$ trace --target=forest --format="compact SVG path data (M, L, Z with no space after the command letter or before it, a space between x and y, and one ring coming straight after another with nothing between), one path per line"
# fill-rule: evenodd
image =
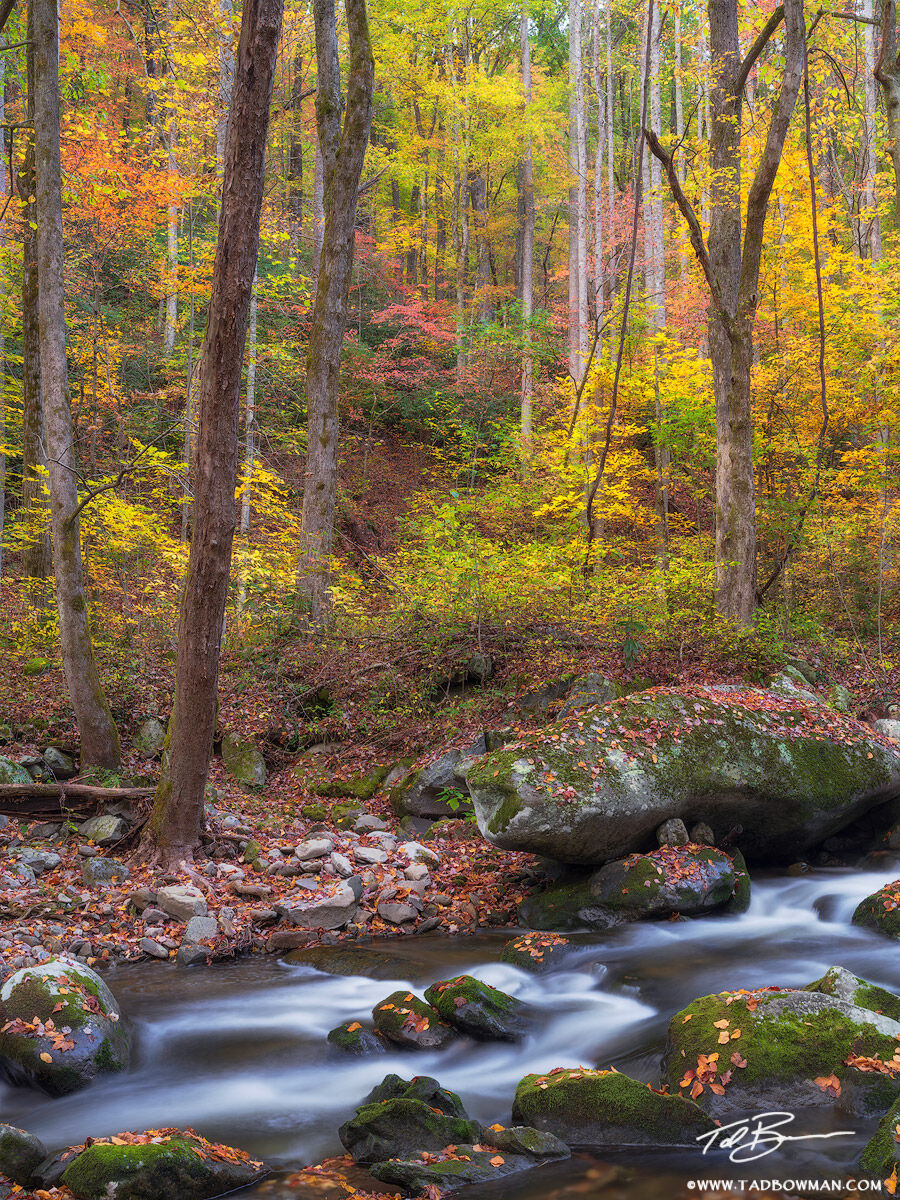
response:
M656 1200L718 1195L896 1194L900 1161L900 104L897 0L756 0L84 0L0 0L0 1200L201 1200L236 1193L278 1200L441 1200Z

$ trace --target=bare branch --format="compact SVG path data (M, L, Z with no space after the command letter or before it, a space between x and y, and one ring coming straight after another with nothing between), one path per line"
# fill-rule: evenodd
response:
M89 489L88 493L83 497L67 521L67 527L71 528L87 505L100 495L117 488L136 467L143 456L151 447L157 444L180 426L180 422L165 430L141 449L129 462L125 464L111 481L97 487ZM76 470L77 477L82 478Z
M735 82L735 94L739 96L743 91L750 73L766 45L784 19L784 7L782 3L773 13L751 47L738 70Z

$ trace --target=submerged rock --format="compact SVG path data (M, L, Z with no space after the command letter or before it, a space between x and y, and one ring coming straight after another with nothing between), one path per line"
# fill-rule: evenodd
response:
M696 1137L715 1128L713 1121L700 1107L679 1095L665 1095L615 1070L556 1069L546 1075L527 1075L518 1085L513 1106L513 1119L553 1134L571 1146L591 1147L609 1145L696 1145Z
M752 688L695 686L654 689L595 707L483 757L467 768L466 779L482 834L499 847L542 854L565 863L598 865L646 846L661 823L674 818L708 823L718 838L740 825L739 847L750 857L787 860L847 826L867 810L900 794L900 750L866 726L838 713L812 695Z
M571 944L567 938L557 934L531 931L516 938L506 944L501 953L501 961L517 966L533 973L540 973L558 966L570 951Z
M439 1014L433 1007L409 992L398 990L374 1007L372 1017L378 1032L396 1044L412 1049L422 1050L443 1048L458 1037L456 1031L442 1021Z
M426 1194L430 1188L437 1188L441 1194L477 1183L485 1183L529 1168L535 1164L530 1158L512 1154L501 1154L495 1149L486 1149L470 1144L455 1145L440 1155L428 1154L404 1160L399 1157L373 1164L369 1172L381 1182L399 1186L410 1194Z
M468 975L464 975L452 980L434 983L425 991L425 998L447 1023L474 1037L487 1040L517 1041L526 1031L529 1008L523 1002Z
M100 1073L121 1071L128 1065L130 1054L129 1038L116 1001L103 980L90 969L73 961L55 958L34 967L21 969L8 978L0 989L0 1068L13 1082L31 1084L57 1096L79 1090Z

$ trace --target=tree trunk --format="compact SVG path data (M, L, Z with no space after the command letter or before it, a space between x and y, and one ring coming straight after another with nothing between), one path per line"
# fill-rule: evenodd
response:
M578 98L583 99L581 29L581 0L569 0L568 7L569 70L568 85L569 123L568 130L569 145L568 150L569 179L568 196L569 219L568 344L570 377L578 385L583 377L584 361L582 346L584 333L581 322L582 313L581 243L583 235L581 200L581 171L580 150L583 140L582 117Z
M675 129L676 140L680 142L684 135L683 85L682 76L682 13L681 0L676 0L674 24L674 40L675 62L674 85ZM688 254L683 238L679 237L679 276L682 283L687 281ZM682 189L685 185L686 176L684 158L680 156L678 160L678 176Z
M289 254L294 266L294 275L300 275L300 263L299 248L302 242L304 193L303 188L303 136L301 95L303 72L303 52L298 49L294 55L291 100L291 112L288 155L288 202L290 231Z
M881 86L885 105L889 147L895 179L895 207L900 218L900 56L898 52L896 0L882 0L882 40L879 54L873 74Z
M63 273L63 246L60 139L59 36L56 0L32 0L33 7L37 252L41 378L41 388L49 465L53 560L63 666L79 732L82 764L115 768L120 762L120 743L96 668L84 589L72 425L66 360Z
M314 0L317 52L322 45L329 57L333 46L335 57L323 88L322 58L319 62L319 88L316 101L317 120L325 170L326 219L310 336L307 367L308 451L303 503L301 560L298 576L298 602L317 626L328 620L330 569L337 479L338 391L341 357L354 252L357 196L371 123L374 82L374 63L364 0L346 0L350 64L347 88L347 110L340 130L340 74L336 59L337 33L332 0Z
M167 267L165 291L164 334L164 353L166 358L171 358L174 352L177 326L178 302L178 207L171 203L168 207L167 234ZM174 177L176 170L175 150L177 141L177 120L174 109L174 101L170 101L166 124L167 168L170 175ZM169 0L169 35L170 57L175 57L171 30L172 23L173 3Z
M241 380L249 310L257 259L269 112L284 0L245 0L225 145L223 191L211 292L201 363L194 526L180 618L174 705L168 735L169 752L139 853L168 867L190 861L199 840L204 808L204 796L215 727L220 649L230 572L235 513Z
M533 363L531 322L533 314L533 251L535 227L533 160L530 126L531 114L531 58L527 9L523 9L520 15L521 64L524 107L525 145L521 169L521 206L522 212L521 251L521 288L523 339L520 416L520 454L523 470L527 472L533 453Z
M864 257L867 245L872 262L880 261L882 256L881 224L877 209L877 199L875 181L878 165L876 141L876 113L878 98L877 81L875 77L875 31L872 24L866 22L863 26L865 69L864 105L864 145L861 164L863 214L861 214L859 244L860 255ZM861 0L861 15L869 21L874 19L874 0Z
M250 527L252 488L252 481L255 457L256 393L257 326L257 305L256 278L254 282L249 311L249 339L246 390L244 446L244 483L241 508L240 532L245 535L249 534Z
M220 17L219 82L219 110L217 116L216 143L216 166L217 176L221 177L224 161L225 139L234 75L234 57L232 33L233 13L232 0L218 0Z

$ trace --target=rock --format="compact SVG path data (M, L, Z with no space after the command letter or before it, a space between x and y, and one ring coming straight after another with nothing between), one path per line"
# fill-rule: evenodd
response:
M340 1140L355 1162L366 1164L381 1163L393 1158L409 1158L422 1152L436 1152L451 1144L479 1142L482 1127L463 1116L448 1115L417 1099L396 1098L361 1106L353 1117L338 1129Z
M736 877L732 859L723 852L707 846L689 844L682 846L666 846L646 855L634 854L625 859L606 864L590 878L588 886L598 913L586 909L582 914L589 926L602 928L622 918L629 920L668 916L674 913L693 915L715 909L728 901L733 895Z
M467 769L466 776L482 834L499 847L542 854L561 862L599 865L643 846L663 820L690 817L722 830L742 826L739 846L748 857L787 860L842 829L871 808L900 794L900 750L890 747L865 725L838 714L815 698L766 690L723 686L654 689L602 705L484 757Z
M563 1141L551 1134L537 1129L525 1126L502 1127L492 1126L487 1131L489 1143L501 1151L524 1155L540 1159L566 1158L570 1156L570 1149Z
M47 1157L47 1152L42 1142L34 1135L11 1125L0 1124L0 1176L4 1176L25 1188L36 1186L41 1182L36 1169Z
M377 1032L367 1029L357 1021L343 1023L330 1031L327 1036L328 1042L342 1051L357 1055L367 1055L375 1053L384 1053L387 1048L385 1041Z
M241 739L230 733L226 733L222 739L221 748L222 757L228 775L243 786L253 789L261 789L266 783L266 768L264 758L251 739Z
M174 885L160 888L157 894L157 905L165 912L179 921L188 922L192 916L205 916L207 912L207 906L205 897L199 889L189 886Z
M422 1102L445 1115L465 1118L467 1114L460 1098L456 1093L442 1087L437 1080L432 1077L422 1075L406 1080L393 1073L386 1076L364 1099L363 1106L379 1103L392 1099L410 1099Z
M533 1166L534 1162L527 1157L512 1154L500 1155L493 1149L478 1148L474 1145L462 1143L438 1155L427 1153L408 1159L393 1157L387 1161L373 1164L369 1170L373 1177L381 1182L397 1186L411 1194L441 1195L477 1183L487 1183Z
M161 722L155 717L149 717L142 722L138 728L133 741L133 747L136 753L145 758L152 759L158 758L162 753L165 741L166 731Z
M827 703L841 713L848 715L852 713L854 706L854 700L852 695L848 688L841 684L837 683L829 687L826 697Z
M31 776L25 768L7 758L0 757L0 785L18 785L31 786L33 781Z
M691 840L684 822L679 818L673 818L663 823L656 831L657 842L660 847L667 846L684 846Z
M267 1174L261 1163L253 1161L240 1151L228 1148L227 1157L212 1157L206 1145L189 1132L171 1136L148 1135L147 1143L132 1145L115 1145L103 1140L95 1141L67 1166L62 1175L62 1182L78 1200L105 1200L112 1195L119 1200L204 1200L244 1188L261 1179Z
M210 948L193 943L183 942L176 952L176 960L178 964L185 967L208 962L212 954Z
M493 659L482 651L475 651L471 655L452 666L448 672L435 680L433 687L435 695L472 685L479 686L492 677L494 670Z
M300 843L295 847L294 856L299 860L305 862L321 858L331 854L334 849L334 842L329 838L324 838L309 839Z
M331 863L338 875L344 878L348 878L353 876L355 869L350 860L344 855L338 852L332 852L331 857Z
M47 871L51 871L58 867L62 861L60 855L52 852L26 848L20 851L20 861L30 868L37 876Z
M447 1023L474 1037L487 1040L517 1041L523 1036L528 1025L529 1008L523 1002L468 975L463 975L452 980L434 983L425 991L425 999Z
M7 978L0 989L0 1028L7 1027L0 1035L0 1067L14 1082L35 1085L54 1096L79 1090L100 1073L120 1071L128 1065L130 1054L129 1038L116 1001L102 979L87 967L65 958L53 958L39 965L19 970ZM31 1036L35 1019L59 1033ZM64 1027L70 1028L63 1038L72 1044L63 1050L54 1045Z
M213 939L218 935L218 923L215 917L209 916L194 916L187 922L183 939L183 944L196 944L202 941Z
M371 814L363 814L354 821L353 828L357 833L364 833L378 831L384 831L388 828L387 823L380 818Z
M446 751L433 761L407 775L391 792L391 806L398 817L438 817L471 812L465 774L475 759L487 753L484 735L464 749L453 749Z
M860 902L853 914L852 923L872 929L892 937L900 937L900 879L885 885L876 892Z
M393 924L401 925L415 920L418 915L417 910L411 905L405 902L381 902L377 908L378 914L385 920Z
M353 919L357 910L357 896L348 882L343 882L332 895L325 895L309 899L288 899L276 907L292 925L308 929L322 929L331 930L341 928Z
M557 703L568 695L572 688L574 679L572 675L566 675L560 679L546 683L515 698L514 705L520 712L533 716L545 716Z
M416 841L407 841L399 844L397 848L397 853L407 857L413 862L423 862L435 866L440 866L440 858L436 852Z
M533 973L539 973L558 966L571 950L569 939L554 933L541 933L532 931L513 939L504 946L500 956L501 960Z
M412 882L426 882L430 881L430 873L428 867L423 863L414 863L403 870L404 877Z
M120 841L128 833L128 824L119 817L107 814L90 818L78 826L78 833L82 836L89 839L97 845L103 847L111 846Z
M419 1050L441 1049L455 1040L458 1035L452 1028L442 1022L436 1010L410 992L398 990L376 1005L372 1012L375 1028L390 1041L402 1046Z
M345 779L332 778L325 782L314 783L311 789L320 795L329 797L350 798L363 802L370 801L379 790L390 771L390 764L374 767L371 771L355 775Z
M590 674L574 681L566 699L557 716L557 720L564 720L575 714L580 713L599 704L614 700L621 695L620 687L602 675Z
M353 855L357 862L369 865L379 865L387 861L388 857L388 853L381 849L365 846L356 846L353 850Z
M808 985L806 990L832 996L849 1004L881 1014L900 1023L900 998L879 986L854 975L842 967L836 966L830 968L822 978Z
M716 845L715 834L709 825L704 822L699 822L690 829L689 840L695 844L706 845Z
M149 937L144 937L140 939L139 946L143 953L158 959L167 960L169 956L168 950L153 939Z
M893 740L900 741L900 720L894 719L878 719L874 721L873 727L876 732Z
M804 1107L832 1105L839 1094L842 1111L858 1117L885 1110L898 1093L900 1082L887 1070L859 1069L853 1065L853 1056L892 1062L900 1035L900 1022L837 995L849 987L847 975L830 971L808 989L764 989L754 992L721 993L699 998L671 1019L662 1076L673 1092L689 1095L716 1119L773 1109L795 1112ZM873 995L856 989L857 997L871 999ZM834 1076L838 1087L826 1085Z
M129 868L115 858L101 857L94 856L87 859L81 866L82 879L87 886L91 887L98 886L104 883L128 878L130 874Z
M518 1084L513 1105L513 1120L552 1134L571 1146L592 1147L611 1145L687 1145L696 1148L696 1137L715 1128L713 1121L698 1105L679 1095L661 1095L648 1086L617 1071L578 1069L554 1071L546 1075L528 1075Z
M395 980L399 978L418 979L431 977L433 971L427 962L410 958L407 953L400 954L388 943L364 945L345 942L334 946L309 945L288 955L288 962L310 966L325 973L346 976L362 976L374 979Z
M55 746L51 745L46 748L43 755L43 759L46 766L50 771L56 780L67 780L73 778L76 773L76 768L72 757Z
M883 1182L892 1178L896 1179L896 1174L900 1168L900 1147L896 1135L897 1128L900 1123L900 1098L892 1104L879 1123L875 1133L864 1149L859 1161L859 1166L865 1173L873 1175Z

